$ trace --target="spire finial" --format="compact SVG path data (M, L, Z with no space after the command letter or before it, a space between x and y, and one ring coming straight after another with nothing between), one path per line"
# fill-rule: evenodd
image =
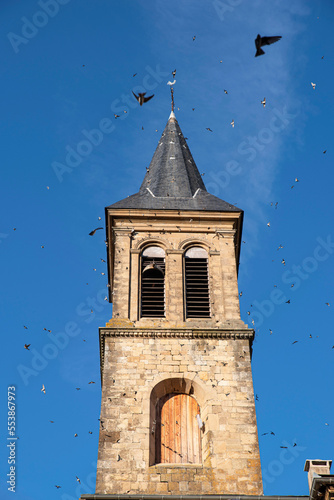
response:
M167 85L171 86L170 87L171 93L171 110L173 114L174 112L174 91L173 87L176 82L175 78L173 82L169 81L168 80ZM175 73L173 71L173 77ZM176 73L176 70L175 71Z

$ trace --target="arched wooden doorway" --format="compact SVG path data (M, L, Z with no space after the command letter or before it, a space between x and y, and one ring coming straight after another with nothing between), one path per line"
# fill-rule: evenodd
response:
M201 436L197 418L200 413L200 409L195 399L187 394L172 393L166 395L159 399L156 410L156 441L155 445L156 455L156 463L192 463L197 464L201 463Z

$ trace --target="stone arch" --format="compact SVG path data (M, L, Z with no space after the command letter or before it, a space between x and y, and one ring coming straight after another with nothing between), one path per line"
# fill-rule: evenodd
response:
M144 250L145 247L150 246L154 246L154 245L163 247L165 251L170 248L167 241L159 237L155 236L154 238L150 237L146 237L141 239L141 240L135 242L134 248L142 250Z
M193 374L187 374L185 377L180 374L170 374L170 377L161 377L160 381L155 380L155 385L151 388L150 395L150 412L149 410L150 428L149 457L150 466L156 463L157 452L156 447L156 433L160 431L157 427L157 414L159 406L159 402L164 399L170 394L173 395L182 394L193 398L200 408L200 415L205 411L208 404L208 400L213 397L212 392L199 378ZM201 438L205 431L205 425L204 425L200 432Z
M194 246L200 246L204 247L207 251L208 253L212 250L216 251L216 249L211 246L207 241L198 238L192 237L194 238L188 238L180 242L178 246L178 249L186 251L189 247Z

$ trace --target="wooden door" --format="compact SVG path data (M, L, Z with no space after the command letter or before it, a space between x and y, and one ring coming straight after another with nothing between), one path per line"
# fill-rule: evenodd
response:
M194 398L185 394L176 394L172 393L165 396L160 399L157 405L156 432L156 463L201 463L201 437L196 415L200 414L199 406Z

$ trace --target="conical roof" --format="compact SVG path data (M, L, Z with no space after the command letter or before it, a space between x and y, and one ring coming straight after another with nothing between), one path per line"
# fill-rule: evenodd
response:
M185 139L173 112L172 111L141 186L139 192L111 205L107 208L121 208L134 209L138 208L149 209L166 209L199 210L241 212L240 209L207 192L202 177L199 172Z

